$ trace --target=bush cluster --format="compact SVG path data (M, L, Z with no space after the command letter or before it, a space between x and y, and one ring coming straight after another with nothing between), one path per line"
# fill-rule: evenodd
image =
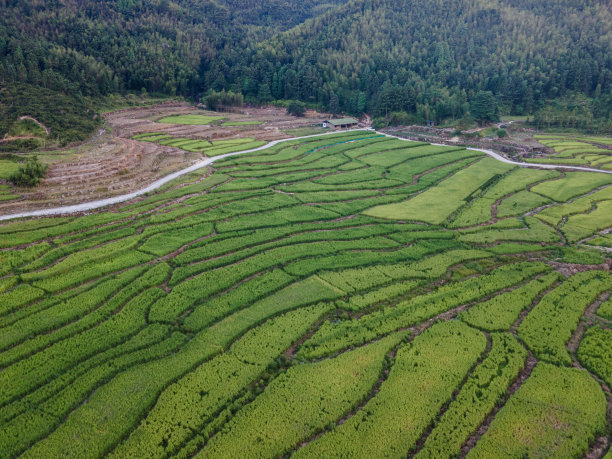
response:
M27 159L24 165L20 166L18 171L11 175L9 179L14 185L28 187L33 187L39 184L40 180L46 173L49 167L38 160L37 156L32 157Z

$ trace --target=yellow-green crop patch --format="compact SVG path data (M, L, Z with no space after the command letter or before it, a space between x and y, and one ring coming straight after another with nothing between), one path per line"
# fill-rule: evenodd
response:
M537 135L533 137L544 145L554 149L555 154L545 158L526 158L526 162L539 163L537 162L571 165L580 165L594 167L600 167L607 162L612 161L612 150L604 147L612 144L612 138L584 137L577 136L571 137L560 135L556 136L550 135Z
M166 146L170 146L194 153L201 153L210 157L233 152L257 148L263 146L266 142L262 141L258 141L253 138L237 138L221 140L208 140L185 138L178 138L162 133L145 133L134 136L133 139L138 140L156 143Z
M487 182L508 172L513 166L508 165L489 158L485 158L458 172L446 180L441 182L439 186L431 188L411 199L405 202L376 207L365 212L366 215L387 219L421 221L434 224L441 224L454 212L465 203L467 198Z
M19 163L15 161L9 160L0 160L0 179L4 179L6 180L10 178L10 176L19 170Z
M21 197L18 195L12 193L10 185L0 185L0 201L7 201L11 200L18 199Z
M572 198L589 192L601 186L612 184L612 175L608 174L596 174L585 172L568 172L563 180L555 180L542 183L534 187L530 190L559 202L564 202Z
M525 384L512 396L507 404L496 416L487 432L468 455L469 458L488 457L496 457L501 450L510 457L531 457L543 455L549 455L553 457L572 457L583 455L589 445L605 428L605 410L602 404L605 397L601 388L585 371L569 368L560 368L540 362Z
M608 246L612 197L610 178L600 173L579 173L517 168L470 150L389 139L371 131L353 131L277 143L272 147L215 161L212 175L192 172L137 200L87 214L0 222L0 457L348 457L455 457L540 456L583 457L607 431L607 402L599 381L610 383L611 276L601 246ZM247 150L261 144L252 139L203 140L145 131L134 138L209 155ZM0 197L11 189L0 185Z

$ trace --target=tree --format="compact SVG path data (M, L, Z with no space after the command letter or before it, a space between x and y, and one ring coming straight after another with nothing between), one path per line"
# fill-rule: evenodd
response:
M330 95L329 108L330 110L334 116L340 111L339 103L339 99L337 95L336 94L332 92L331 97Z
M488 121L495 121L498 119L497 110L497 104L492 92L490 91L479 91L475 97L471 104L471 116L480 123Z
M20 166L18 171L11 175L9 179L12 183L18 186L31 187L37 186L41 179L46 173L48 169L48 166L39 162L37 155L27 159L25 165Z
M260 102L268 102L272 100L272 97L269 85L266 83L261 83L259 87L258 95L257 97Z
M360 91L358 96L357 103L357 111L360 115L365 111L367 104L367 97L366 93Z
M224 91L218 92L211 90L203 100L206 104L209 109L214 110L221 110L225 107L242 107L244 102L243 95L239 93L235 93L231 91L226 92Z
M306 109L305 104L301 102L296 101L292 101L288 106L287 111L288 114L298 117L302 117L305 115Z

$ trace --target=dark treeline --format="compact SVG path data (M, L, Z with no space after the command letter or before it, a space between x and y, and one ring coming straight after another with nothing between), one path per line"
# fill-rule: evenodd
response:
M478 93L491 91L501 112L519 115L531 114L548 107L549 102L582 95L587 109L581 116L609 120L612 83L612 15L607 1L578 2L568 0L546 1L518 0L499 2L468 0L415 0L408 2L393 0L362 0L352 2L262 43L253 44L247 51L235 50L224 63L224 78L248 98L299 99L328 107L337 98L341 110L355 114L366 111L378 117L399 110L410 113L416 121L458 118L468 113ZM559 103L549 108L560 110ZM597 104L593 99L608 100Z
M0 0L2 11L0 33L0 78L10 81L26 82L60 91L79 91L84 95L101 95L128 90L145 91L169 94L191 94L199 89L198 69L201 61L214 58L215 50L224 47L224 32L220 24L229 19L229 12L212 2L202 1L185 1L176 3L165 0L116 0L88 1L66 0Z
M502 2L478 0L304 0L296 3L288 0L97 0L0 0L0 85L12 87L11 93L36 95L39 90L55 92L66 98L94 98L130 91L186 96L195 99L212 90L240 92L246 101L265 102L282 99L298 100L337 112L383 116L403 111L411 122L455 120L477 113L535 115L539 124L605 130L612 126L612 15L607 0L510 0ZM18 107L9 112L11 117L26 114ZM482 107L482 101L491 99L493 107ZM11 123L0 120L1 128Z

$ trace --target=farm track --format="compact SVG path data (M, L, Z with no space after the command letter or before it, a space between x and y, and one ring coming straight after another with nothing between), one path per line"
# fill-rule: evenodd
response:
M114 197L74 205L31 211L0 216L0 221L4 221L19 218L56 215L62 215L85 212L124 202L153 191L177 178L210 165L218 160L233 156L245 154L263 150L274 146L278 143L328 135L337 133L335 132L327 133L272 141L261 147L249 150L221 155L203 160L184 169L177 171L157 180L141 190ZM612 172L598 169L574 166L555 165L531 163L527 163L512 161L490 150L471 148L467 148L467 150L485 153L503 163L527 167L546 169L558 169L593 172L611 174ZM407 141L409 141L400 137L387 134L382 135ZM352 132L357 130L341 131L343 132ZM440 144L431 144L439 146L445 146Z
M188 152L178 148L133 140L132 136L145 132L157 132L178 137L184 136L204 140L222 140L239 137L248 137L267 142L289 137L283 130L306 127L324 116L310 111L305 118L295 118L276 108L260 109L247 108L241 113L224 113L219 116L235 121L258 119L263 125L243 126L225 126L220 123L200 126L165 124L154 122L159 118L172 114L186 114L194 112L194 107L184 103L166 103L152 107L135 107L104 114L104 125L97 135L78 145L70 145L64 148L40 151L43 161L51 164L48 175L36 189L17 189L22 198L0 202L0 214L8 214L75 204L126 194L146 186L164 175L181 169L203 158L200 153Z

